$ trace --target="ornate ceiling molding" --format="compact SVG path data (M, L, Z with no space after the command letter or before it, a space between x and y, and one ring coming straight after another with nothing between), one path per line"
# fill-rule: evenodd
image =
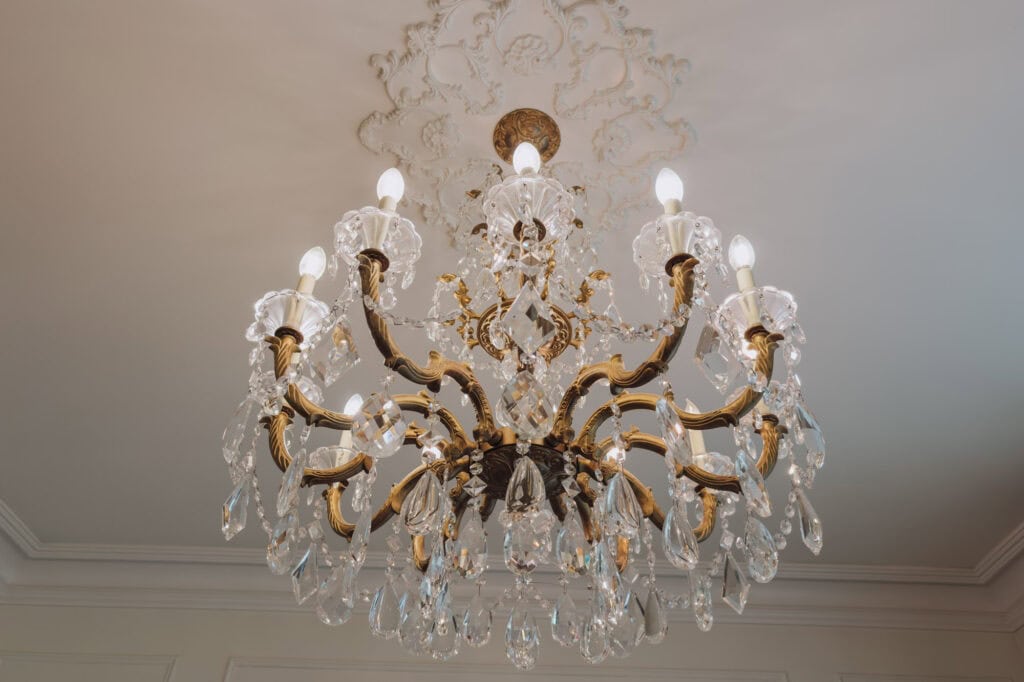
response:
M371 113L361 124L359 138L370 151L395 156L408 181L406 197L421 207L428 223L442 225L452 237L460 226L477 224L477 205L467 205L465 188L485 186L487 177L502 171L496 154L484 144L500 117L512 109L530 107L549 112L563 130L562 149L548 168L563 184L586 187L586 201L577 210L595 231L623 223L634 206L650 207L653 172L678 158L692 138L690 125L676 113L676 94L689 62L656 49L651 28L626 26L627 8L618 0L430 0L434 19L406 27L404 49L373 55L370 60L394 108Z

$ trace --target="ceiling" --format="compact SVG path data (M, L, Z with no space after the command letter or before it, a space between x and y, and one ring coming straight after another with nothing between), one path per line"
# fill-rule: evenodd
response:
M376 174L392 161L367 151L356 132L368 114L392 107L367 59L373 53L402 47L404 25L431 18L426 3L309 0L301 3L107 0L97 3L8 0L0 5L0 136L4 160L0 170L0 284L9 302L0 308L3 457L0 496L43 541L220 547L219 508L230 486L219 451L220 431L245 389L247 344L242 337L254 301L267 289L293 285L296 260L310 244L330 244L330 228L343 212L371 201ZM827 432L830 458L812 493L828 538L821 559L827 563L970 567L1024 518L1024 461L1014 425L1024 404L1024 367L1017 358L1024 317L1024 294L1016 282L1020 258L1019 161L1024 155L1024 85L1015 67L1024 59L1024 5L1014 2L690 2L635 0L628 22L656 28L657 47L692 62L675 102L696 133L678 167L687 184L687 202L730 235L742 230L758 247L758 279L794 292L809 339L801 369L806 394ZM627 225L605 236L605 257L629 304L643 310L628 247L639 225ZM445 270L454 254L442 229L420 224L425 243L418 284ZM335 398L376 386L371 353ZM678 388L701 380L683 355L671 377ZM404 293L398 307L413 313L429 298L424 286ZM256 548L262 536L252 527L235 542ZM401 473L392 460L381 476L385 483ZM637 463L657 484L662 469ZM807 560L802 548L789 548L786 558Z

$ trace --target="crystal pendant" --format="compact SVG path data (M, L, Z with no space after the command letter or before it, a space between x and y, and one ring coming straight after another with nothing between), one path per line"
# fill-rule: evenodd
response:
M699 557L699 546L693 531L681 502L673 503L663 523L663 547L665 556L673 566L681 570L693 569L697 564Z
M630 538L635 538L644 517L632 486L624 474L620 473L612 478L605 491L605 515L603 523L603 531L609 535L617 535Z
M250 426L255 416L258 405L255 401L247 397L239 405L225 429L222 438L222 453L226 462L231 463L238 457L239 449L249 432Z
M489 641L492 623L492 613L479 592L471 599L462 619L462 634L467 643L473 647L482 647Z
M797 435L807 451L807 458L808 464L820 469L824 463L825 449L825 441L821 428L812 412L800 401L796 401L795 412L799 430Z
M644 615L644 630L646 640L652 644L657 644L664 640L668 627L667 616L659 592L652 586L649 590L643 611Z
M555 335L557 328L552 319L550 307L543 301L533 282L527 282L509 308L501 318L501 328L522 351L533 354L552 339Z
M545 498L545 490L543 477L533 460L526 456L520 456L517 460L507 488L505 501L506 505L506 511L510 513L517 513L536 510Z
M403 444L407 427L404 417L400 408L390 395L373 393L352 416L352 432L354 445L361 451L375 458L385 458L394 454Z
M694 359L701 371L711 384L720 392L724 392L732 381L731 364L727 350L718 333L711 325L707 325L703 328L697 343Z
M524 512L521 517L513 520L506 530L503 545L506 566L517 575L526 575L548 560L551 547L550 532L554 522L554 515L548 510Z
M733 556L731 551L726 552L723 573L722 598L737 614L742 614L746 604L750 589L750 585Z
M436 449L445 439L446 433L439 420L435 416L427 422L427 429L420 434L418 441L421 447Z
M293 591L296 601L300 604L304 603L317 592L320 586L318 575L317 549L315 544L311 543L291 571Z
M706 632L710 630L713 624L712 602L711 595L711 581L710 576L703 572L696 569L690 571L689 577L691 596L691 603L696 623L700 630Z
M339 445L331 446L318 447L310 453L307 465L308 468L323 470L336 468L346 464L356 457L358 453L352 448Z
M294 562L295 543L297 542L298 524L296 515L291 512L279 520L273 528L267 550L267 563L271 572L276 575L283 575L290 570Z
M464 490L473 497L477 497L485 491L487 486L486 482L477 475L474 474L463 486L463 490Z
M606 629L602 621L595 617L591 617L583 626L580 638L580 651L582 656L588 663L595 664L602 662L608 655L609 643Z
M645 626L643 613L634 594L628 593L624 602L621 614L608 631L609 653L614 657L628 657L644 638Z
M400 609L399 598L391 577L388 577L385 582L377 591L372 599L369 614L369 624L371 632L376 636L387 639L391 639L397 635L400 622Z
M515 431L520 438L532 440L545 436L550 431L553 408L542 387L532 373L523 369L507 383L501 394L496 411L496 417L499 423Z
M692 454L686 439L685 430L681 421L673 406L667 398L660 398L656 404L656 412L666 449L665 456L666 462L674 474L680 468L691 464Z
M748 556L747 568L751 577L758 583L768 583L774 578L777 572L779 563L777 548L772 534L762 522L753 517L748 517L745 529L744 547Z
M434 660L441 661L447 661L457 655L461 638L456 620L450 610L446 609L438 614L428 632L426 639L425 646Z
M327 625L335 626L343 624L351 618L355 597L353 588L356 568L351 562L346 562L335 567L329 577L320 588L317 597L317 604L316 613L321 622Z
M721 476L729 476L734 474L734 466L732 461L727 457L716 452L705 452L692 455L692 465L708 473Z
M594 543L592 551L592 568L594 579L594 587L605 595L613 594L618 584L618 570L605 541L599 541Z
M401 598L403 606L400 610L400 623L397 635L402 646L412 654L424 653L427 639L429 634L422 611L414 601L416 601L407 594Z
M748 507L760 516L766 518L771 515L771 508L770 499L762 475L755 465L742 450L737 453L735 465L735 471Z
M326 386L330 386L345 373L359 362L359 357L350 330L344 321L339 321L332 331L331 338L331 346L325 361L316 363L315 370L320 378Z
M479 510L471 506L465 510L459 525L458 536L454 547L453 562L460 575L471 580L477 578L485 571L487 563L486 533L484 529Z
M520 598L517 602L508 619L505 632L506 654L508 660L521 670L530 670L536 665L539 648L539 631L535 620L526 607L525 600Z
M572 576L581 576L586 575L588 566L589 556L588 546L582 526L577 515L573 513L566 516L556 538L555 551L559 566L563 573Z
M556 603L551 613L551 621L552 637L559 645L567 647L574 646L579 642L581 631L580 615L574 601L568 593L564 591Z
M295 506L297 502L302 479L305 471L307 458L305 450L300 450L292 459L284 474L280 486L277 499L277 512L280 517L286 516Z
M802 489L796 487L797 507L801 530L801 536L804 543L814 555L819 555L823 545L823 537L821 521L806 495Z
M230 540L245 528L247 520L247 510L249 502L251 480L249 476L243 476L224 503L222 511L222 532L226 540Z
M351 538L349 546L349 551L351 559L357 566L361 567L365 560L372 526L373 513L369 504L366 504L361 511Z
M437 531L440 527L444 517L443 501L445 497L441 483L433 471L427 471L420 478L416 485L403 501L400 512L401 518L407 530L411 535L424 536Z

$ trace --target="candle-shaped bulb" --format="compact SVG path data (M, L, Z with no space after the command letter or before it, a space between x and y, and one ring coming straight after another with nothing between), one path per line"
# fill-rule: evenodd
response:
M541 165L541 157L539 152L535 146L528 142L522 142L516 148L513 153L512 162L514 170L519 174L526 172L537 172Z
M396 168L392 167L384 171L379 177L376 189L379 202L383 202L388 198L396 205L403 198L405 186L404 179L400 171Z
M731 267L737 271L744 268L752 268L755 263L755 254L753 246L747 238L742 235L737 235L730 241L728 256Z
M657 175L655 183L655 193L658 200L664 207L666 213L678 213L684 194L684 186L680 177L671 168L662 168Z
M308 250L303 256L300 261L299 268L299 275L305 277L311 277L316 281L324 274L327 263L326 253L322 247L317 246Z

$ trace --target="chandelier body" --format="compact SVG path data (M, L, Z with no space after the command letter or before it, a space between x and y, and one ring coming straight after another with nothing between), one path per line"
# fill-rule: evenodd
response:
M529 109L507 113L493 131L495 151L516 170L469 194L485 218L465 231L459 270L439 276L434 306L425 319L400 318L391 313L395 285L410 285L421 242L411 222L397 215L403 180L394 168L380 177L378 206L352 211L336 226L332 272L341 260L350 269L347 285L331 307L311 295L329 262L319 247L306 255L297 289L269 293L256 304L250 390L225 433L224 455L236 486L223 509L223 531L228 540L244 527L251 492L268 539L268 565L276 574L290 573L298 602L314 601L320 620L334 625L347 621L359 597L370 599L370 627L376 635L398 639L407 650L447 660L463 645L478 646L489 640L494 611L510 610L504 638L508 657L517 667L531 668L538 658L537 612L549 610L553 637L560 645L577 646L588 662L629 654L641 641L658 642L665 636L668 608L689 608L703 631L712 624L712 580L721 575L721 598L742 613L751 582L770 582L795 518L804 544L816 554L821 549L821 525L805 493L824 460L824 439L803 399L795 369L802 339L791 295L753 282L753 248L741 237L729 249L740 290L716 305L709 292L708 277L723 269L718 231L708 219L682 211L682 184L674 173L663 171L655 187L666 212L643 227L633 246L643 285L658 283L664 317L653 324L622 323L607 274L582 257L590 243L573 207L583 193L540 172L561 143L557 125L542 112ZM322 408L322 385L331 384L358 360L346 310L357 303L387 374L381 389L366 399L355 396L343 412ZM666 376L691 318L699 311L706 319L695 357L703 373L728 397L721 408L706 412L678 404ZM490 563L485 525L502 502L503 562L516 579L500 598L487 600L478 586ZM271 458L283 473L274 520L263 511L253 453L260 427L268 433ZM420 450L420 462L374 506L375 462L406 447ZM666 510L625 464L641 450L665 460L670 504ZM390 525L385 583L374 591L357 587L371 533ZM769 531L762 520L773 514L765 480L785 458L791 487L778 532ZM440 347L419 363L400 349L390 330L394 324L422 328ZM656 549L690 578L684 594L670 594L656 585ZM610 340L654 342L650 355L630 369L619 354L606 354ZM731 429L739 452L734 459L706 450L702 432ZM439 401L442 388L455 385L474 416L470 429ZM559 577L558 597L545 596L533 579L541 565L553 566ZM306 443L313 428L339 430L341 443L307 451ZM659 434L622 425L630 412L656 414ZM490 397L477 375L488 367L503 388ZM609 393L584 420L579 413L588 394L605 391ZM397 395L389 388L394 376L426 389ZM714 537L719 541L709 564L699 563L699 545ZM787 379L773 379L775 352L785 349ZM349 542L341 552L330 548L323 525ZM460 605L456 587L476 583L475 597ZM590 606L576 606L577 586L588 586ZM747 512L743 529L728 529L738 510ZM611 302L602 314L595 312L596 298L606 293ZM303 489L320 493L301 501ZM660 392L641 391L659 381Z

